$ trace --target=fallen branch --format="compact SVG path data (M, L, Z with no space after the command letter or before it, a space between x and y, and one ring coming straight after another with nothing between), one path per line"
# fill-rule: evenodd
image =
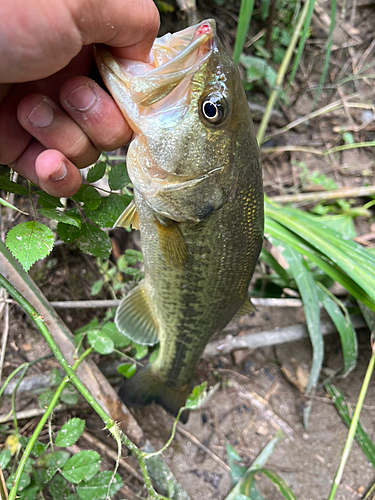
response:
M251 349L281 344L298 340L308 339L309 335L305 324L299 324L287 327L279 328L258 333L249 333L240 336L234 337L230 334L223 339L208 343L203 353L203 357L215 356L219 354L226 354L239 349ZM322 335L334 334L337 330L331 321L326 320L321 322L321 329ZM352 322L355 329L367 326L360 316L352 316Z
M307 193L294 194L290 195L284 195L276 196L269 198L273 201L280 203L303 203L323 201L343 198L354 197L364 197L371 196L375 194L375 186L361 186L363 187L349 188L339 188L335 190L325 191L321 192Z

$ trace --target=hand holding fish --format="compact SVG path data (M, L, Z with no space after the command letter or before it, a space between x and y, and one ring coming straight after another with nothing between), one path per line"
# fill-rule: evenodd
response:
M121 146L131 138L132 132L122 114L110 96L92 80L88 76L93 65L92 43L104 43L109 45L116 56L146 61L159 26L158 13L153 0L75 0L67 1L1 0L0 9L0 163L6 164L51 194L57 196L71 196L77 191L81 183L81 176L77 168L88 166L98 158L101 150L112 150Z

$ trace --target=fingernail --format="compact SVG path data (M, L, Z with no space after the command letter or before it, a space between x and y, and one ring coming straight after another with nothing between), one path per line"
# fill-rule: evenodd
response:
M49 179L53 181L58 181L62 180L66 177L68 172L66 164L63 162L55 169L56 170L49 175Z
M35 127L40 128L48 127L52 123L54 116L54 112L52 108L46 100L43 100L36 106L34 108L31 112L26 119L30 123Z
M66 102L73 108L79 111L86 111L93 107L97 100L97 96L93 88L90 84L88 84L79 87L71 92L66 99Z

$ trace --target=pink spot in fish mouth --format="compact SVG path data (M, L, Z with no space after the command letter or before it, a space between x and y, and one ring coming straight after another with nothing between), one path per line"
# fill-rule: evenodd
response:
M199 36L205 34L209 34L212 32L212 28L210 24L206 23L205 23L198 27L195 33L196 36Z

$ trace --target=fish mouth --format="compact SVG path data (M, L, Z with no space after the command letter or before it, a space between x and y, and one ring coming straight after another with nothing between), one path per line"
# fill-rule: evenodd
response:
M100 45L96 46L96 57L99 67L104 66L120 84L127 88L132 101L139 109L140 114L142 114L142 108L147 108L162 100L176 88L182 81L187 79L194 74L215 48L217 44L216 29L216 24L214 20L210 19L174 34L168 34L156 39L151 50L148 63L138 61L115 58L109 53L107 48ZM125 116L128 111L122 106Z

